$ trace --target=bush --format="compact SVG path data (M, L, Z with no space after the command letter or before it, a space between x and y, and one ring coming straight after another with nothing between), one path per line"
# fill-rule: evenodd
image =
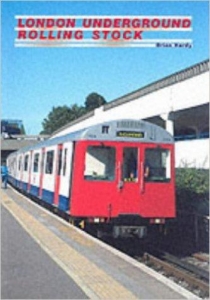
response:
M209 171L204 169L189 168L185 167L186 168L182 168L176 169L176 188L177 210L184 210L190 212L195 212L200 214L209 215Z

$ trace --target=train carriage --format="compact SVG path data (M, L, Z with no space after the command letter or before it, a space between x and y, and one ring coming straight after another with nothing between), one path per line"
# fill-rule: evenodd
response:
M174 146L173 137L165 130L153 124L140 120L117 120L98 124L82 130L59 137L50 139L34 146L22 149L8 156L8 165L10 174L9 181L18 188L42 200L64 212L74 221L90 227L91 225L99 231L108 231L116 237L121 236L137 235L144 238L148 224L164 224L166 220L175 218L175 187L174 160Z

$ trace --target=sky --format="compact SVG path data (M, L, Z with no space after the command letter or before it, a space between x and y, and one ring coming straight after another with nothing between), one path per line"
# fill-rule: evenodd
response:
M74 104L84 105L86 98L90 93L95 92L103 96L109 102L165 77L209 58L209 1L72 1L1 1L1 119L18 119L23 121L27 134L38 134L42 129L42 123L54 107L66 105L70 106ZM57 16L61 15L82 16L182 16L192 16L192 31L163 33L157 32L151 34L147 33L147 37L153 37L188 38L193 40L193 48L157 48L125 47L119 48L103 47L43 47L39 48L33 47L15 47L15 41L17 34L14 28L18 25L15 17L20 15L34 15Z

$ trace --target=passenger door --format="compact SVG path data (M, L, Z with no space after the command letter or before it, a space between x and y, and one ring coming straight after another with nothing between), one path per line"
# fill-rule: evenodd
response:
M39 155L41 156L40 161L40 165L39 163L40 168L39 179L39 188L38 195L40 199L42 199L43 191L43 186L44 170L45 154L46 151L44 147L43 149L42 147L41 152Z
M62 157L63 145L61 144L60 143L57 147L57 155L56 164L55 177L55 181L54 198L54 205L58 206L59 202L60 186L60 181L62 166Z
M174 165L174 160L173 145L164 145L158 146L155 144L148 144L142 143L140 144L131 144L129 146L123 146L120 150L119 157L121 168L119 198L119 213L124 214L138 214L142 217L148 218L149 217L159 217L163 216L168 217L175 217L175 201L174 180L175 176L173 167Z
M119 150L119 158L120 172L118 182L119 214L138 214L140 210L141 192L142 185L141 178L141 155L140 148L139 144L130 144L126 146L122 145Z

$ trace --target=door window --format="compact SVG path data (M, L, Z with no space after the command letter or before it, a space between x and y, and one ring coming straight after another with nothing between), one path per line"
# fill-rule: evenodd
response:
M58 152L58 164L57 175L61 176L59 175L61 175L62 163L62 149L59 149Z
M45 173L48 174L52 174L53 172L53 167L54 155L54 151L52 150L50 151L48 151L46 156L46 160Z
M27 171L28 169L29 155L26 155L24 158L24 171Z
M34 155L33 168L33 172L36 172L34 173L38 172L39 162L39 155L40 157L39 153L37 153Z
M21 171L22 165L22 157L20 155L18 166L18 170Z
M170 181L171 173L171 167L170 150L166 149L157 148L155 149L146 149L145 153L144 172L145 181L156 182L166 182Z
M63 169L63 176L67 175L66 174L67 160L67 148L65 148L64 151L64 156Z
M85 157L85 165L84 178L87 180L104 180L111 181L115 179L115 168L116 152L115 148L111 147L101 146L89 146L87 149Z
M125 147L123 150L123 167L122 171L123 181L128 182L136 182L138 177L137 170L138 170L137 165L138 149L133 147Z

